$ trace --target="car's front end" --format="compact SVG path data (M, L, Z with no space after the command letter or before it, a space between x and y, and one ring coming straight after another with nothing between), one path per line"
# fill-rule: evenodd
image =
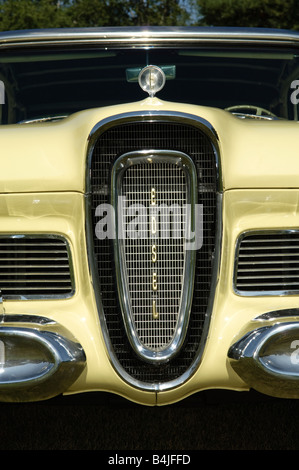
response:
M147 29L59 30L1 33L0 38L0 76L2 87L0 201L0 287L1 291L0 356L0 401L37 401L59 395L106 390L147 406L173 403L204 389L255 390L279 397L299 397L298 371L299 319L298 299L299 293L299 173L297 84L299 36L295 33L259 30L149 28Z

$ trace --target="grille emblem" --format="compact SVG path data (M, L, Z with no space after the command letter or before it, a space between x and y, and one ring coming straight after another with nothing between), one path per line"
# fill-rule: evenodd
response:
M152 247L152 261L154 264L157 260L157 248L155 244L153 244Z
M157 311L156 310L156 302L157 301L153 300L153 317L154 319L158 319L159 317L159 315Z
M158 286L157 273L153 271L152 278L152 289L154 293L158 290ZM152 253L151 260L154 265L157 261L157 248L155 244L152 244L151 249L151 255ZM157 299L153 298L152 308L152 312L153 318L155 320L159 318L159 314L156 307L156 300ZM152 236L156 235L156 220L155 215L152 215L151 234ZM151 190L151 206L156 206L156 189L153 187Z

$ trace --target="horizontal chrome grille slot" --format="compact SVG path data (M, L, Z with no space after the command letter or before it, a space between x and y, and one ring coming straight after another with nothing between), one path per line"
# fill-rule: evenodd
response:
M299 231L293 230L287 231L266 231L243 234L238 241L237 245L236 262L234 280L235 291L242 295L270 295L293 294L299 292Z
M70 254L68 243L64 238L53 235L13 235L13 236L0 236L0 292L3 298L14 298L18 299L35 298L52 298L63 297L72 295L74 288Z

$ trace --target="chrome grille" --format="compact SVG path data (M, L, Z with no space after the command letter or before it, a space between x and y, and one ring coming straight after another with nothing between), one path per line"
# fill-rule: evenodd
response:
M145 383L151 384L170 382L183 375L193 364L198 354L200 347L207 314L211 290L213 263L215 252L215 236L217 221L217 168L216 153L210 137L196 125L179 122L164 117L144 119L140 123L138 116L136 121L114 123L96 129L92 137L89 158L90 197L87 201L89 210L89 227L90 261L95 281L99 286L99 312L104 314L104 327L109 337L108 347L112 348L119 364L132 378ZM97 221L95 215L97 206L111 201L110 184L112 168L118 157L128 152L149 150L153 149L173 150L186 153L193 161L196 169L198 188L198 203L203 205L203 247L196 252L196 270L189 324L184 344L178 354L167 362L159 365L140 360L132 349L124 325L120 305L115 274L114 251L113 241L108 239L99 240L95 235L95 228ZM168 184L165 178L164 185Z
M183 285L183 278L185 262L183 233L167 233L169 228L161 213L157 220L156 233L151 235L151 220L145 219L144 238L138 239L128 236L124 240L124 247L128 285L130 294L133 317L137 333L142 343L147 347L156 351L163 349L172 341L177 324ZM152 187L155 188L155 196L157 205L166 207L177 206L177 218L179 218L179 208L187 204L185 175L181 168L169 163L152 163L145 165L136 165L129 168L126 172L122 182L123 193L126 197L128 206L137 205L150 209ZM152 248L154 242L156 249L156 263L152 262ZM131 216L124 214L124 227L130 223ZM172 224L172 229L179 231L182 227L178 224ZM155 277L157 290L153 291L153 273ZM153 305L156 313L158 318L154 318Z
M242 295L278 295L282 293L299 293L299 232L290 230L285 232L277 231L270 232L264 231L252 234L244 234L240 239L237 248L237 259L235 277L235 289Z
M3 297L23 298L46 297L58 297L71 295L73 291L73 286L68 245L65 239L54 236L15 235L13 236L4 236L0 237L0 292Z

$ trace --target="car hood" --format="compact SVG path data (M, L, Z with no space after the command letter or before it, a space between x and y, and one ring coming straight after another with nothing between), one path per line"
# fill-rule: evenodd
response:
M297 188L299 184L299 150L298 143L299 123L281 120L267 120L241 119L228 112L219 109L179 103L173 103L162 101L157 98L148 98L140 102L82 111L56 122L20 124L0 126L0 138L2 151L0 181L0 189L1 193L18 192L37 192L68 191L85 192L86 158L90 133L96 124L109 118L130 113L142 115L144 113L181 113L208 121L217 137L220 154L220 166L223 190L247 188Z

